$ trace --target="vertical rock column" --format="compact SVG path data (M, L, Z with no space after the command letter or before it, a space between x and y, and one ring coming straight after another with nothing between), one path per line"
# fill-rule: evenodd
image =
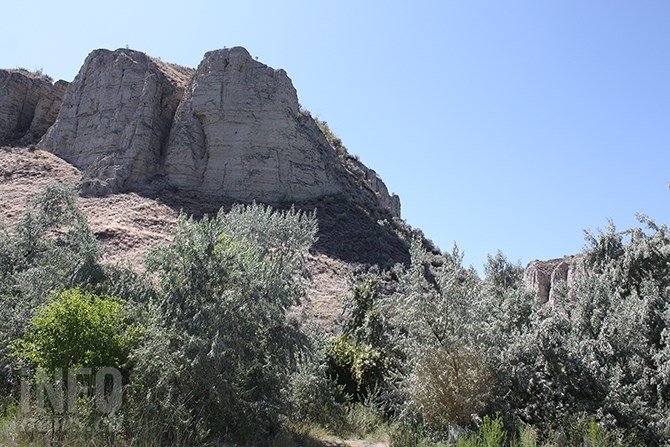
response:
M275 201L282 200L296 201L340 192L342 188L334 172L341 167L336 155L323 136L319 139L303 125L296 92L287 74L282 70L276 70L254 60L243 47L207 52L188 86L176 115L166 154L165 171L170 184L180 189L200 191L212 195L245 200Z
M59 80L54 86L49 78L43 75L19 69L13 70L0 70L0 145L28 145L37 142L54 122L59 109L67 83Z
M75 79L68 88L56 122L40 142L40 146L58 155L81 169L83 173L81 189L84 193L102 194L141 187L161 173L161 155L169 133L173 117L183 91L178 79L170 75L162 64L140 52L124 49L113 51L96 49L87 58Z

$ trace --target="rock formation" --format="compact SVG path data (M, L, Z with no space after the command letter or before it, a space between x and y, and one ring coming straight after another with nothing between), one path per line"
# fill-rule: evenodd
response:
M3 72L13 82L0 84L8 92L0 104L0 140L40 139L39 146L70 162L83 172L80 188L85 194L100 195L130 190L170 188L200 194L211 199L274 202L296 202L334 195L400 218L400 200L390 193L378 174L334 145L309 113L300 109L296 91L285 71L274 69L254 60L243 47L208 52L196 70L165 63L134 50L96 50L90 53L73 82L68 86L60 81L54 85L43 79Z
M59 80L53 85L50 94L40 97L36 107L34 117L29 130L19 144L28 144L37 143L45 135L48 130L55 122L59 113L69 83L63 80Z
M190 82L175 118L166 152L165 171L168 182L179 189L198 191L214 196L222 196L243 200L282 201L299 201L328 195L339 194L386 210L396 217L400 217L400 202L396 195L391 195L378 175L358 161L349 162L341 157L309 114L301 111L296 91L284 70L276 70L254 60L243 47L208 52Z
M184 82L190 75L190 70L175 68L133 50L121 49L115 51L95 50L87 57L82 68L68 89L56 122L40 142L40 146L58 155L81 169L84 174L81 187L84 193L103 194L141 187L161 173L161 152L168 138L173 117L182 95Z
M555 287L559 281L565 281L568 289L568 297L572 298L574 297L576 281L583 269L582 263L583 259L583 255L574 255L561 258L544 261L536 260L530 262L524 272L524 281L528 289L537 293L540 303L554 302Z
M62 80L53 84L50 78L39 73L35 73L20 69L0 70L0 145L12 145L23 146L32 144L38 141L55 121L68 83Z
M166 153L165 172L169 183L181 189L200 191L210 195L219 195L246 200L258 199L273 201L302 200L342 192L343 186L338 180L337 170L342 170L337 156L317 127L300 111L296 91L284 70L275 70L253 59L245 49L237 47L207 53L190 82L176 115Z
M363 163L350 156L349 163L345 164L352 173L357 174L361 183L367 187L384 209L389 210L393 216L400 217L401 209L401 205L399 197L395 194L390 194L387 187L378 174L373 170L366 167Z

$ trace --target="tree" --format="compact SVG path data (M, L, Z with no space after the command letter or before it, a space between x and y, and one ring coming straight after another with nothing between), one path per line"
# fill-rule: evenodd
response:
M257 204L236 207L227 216L223 212L198 220L181 215L172 243L151 251L146 266L156 277L158 289L147 343L136 352L137 363L135 374L137 388L146 392L140 396L149 408L156 409L158 418L175 420L172 434L184 429L210 439L226 438L247 439L267 437L276 427L278 418L285 406L282 393L298 354L306 347L307 341L299 326L288 318L288 311L304 299L304 257L314 240L317 228L315 216L293 210L282 212Z
M46 187L26 210L21 220L11 233L0 225L0 387L9 392L19 384L16 372L16 358L9 356L8 346L10 342L23 336L25 329L36 310L42 305L53 290L76 287L83 284L96 284L104 279L103 268L98 264L99 252L94 234L90 229L84 216L78 208L76 191L69 185L55 183Z
M399 283L397 292L387 303L386 310L395 334L395 341L406 357L403 386L406 394L408 410L416 412L428 423L437 427L444 427L450 424L471 422L471 415L480 413L486 408L492 383L492 374L484 356L484 347L480 336L479 299L481 291L481 283L474 270L461 267L462 255L456 246L443 264L428 271L426 252L419 241L414 240L411 247L411 263L409 268L398 270Z
M56 294L34 314L23 337L15 344L15 355L29 364L52 371L56 368L92 368L94 373L98 368L111 367L119 368L124 365L132 347L138 341L139 327L129 324L122 299L111 297L104 297L77 289L66 289Z

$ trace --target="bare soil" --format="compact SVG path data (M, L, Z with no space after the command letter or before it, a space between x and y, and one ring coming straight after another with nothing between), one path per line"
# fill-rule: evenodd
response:
M332 328L342 313L342 304L348 288L349 277L354 270L360 271L373 264L387 267L397 262L408 262L407 241L388 225L380 225L376 217L360 206L335 198L325 198L296 205L304 210L316 210L320 229L319 238L307 260L307 266L312 280L308 295L310 299L309 314L326 328ZM79 203L104 250L103 262L128 264L138 270L142 270L143 260L149 247L169 241L180 211L198 216L214 213L221 207L228 209L232 202L210 200L197 195L164 190L120 193L101 197L79 197ZM0 148L0 219L10 230L20 219L33 198L50 183L57 181L78 185L81 175L77 168L49 152L31 148ZM292 204L272 204L284 209Z

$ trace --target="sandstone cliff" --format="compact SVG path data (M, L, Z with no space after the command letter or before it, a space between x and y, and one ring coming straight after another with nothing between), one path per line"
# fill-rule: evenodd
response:
M95 50L87 57L82 68L68 89L56 121L41 141L39 145L70 162L82 170L83 175L81 187L84 193L102 194L140 187L161 173L161 152L168 138L173 117L183 92L183 84L189 73L181 77L171 69L140 52L124 49L113 51Z
M0 146L5 145L23 146L32 144L38 141L55 121L68 83L62 80L53 84L50 77L20 69L0 70Z
M283 70L275 70L253 59L245 49L237 47L207 53L190 82L176 115L166 152L165 171L169 183L179 188L245 200L286 201L307 199L342 192L344 187L338 180L339 162L335 152L315 125L300 112L297 95L290 79Z
M397 196L389 194L387 187L375 172L356 160L341 155L310 114L300 110L296 91L285 71L274 69L254 60L245 49L238 47L208 52L196 71L162 62L132 50L95 50L87 58L78 75L68 88L56 121L38 145L56 154L78 167L82 172L81 188L83 192L98 195L130 190L170 188L201 194L212 199L256 200L266 202L295 202L336 195L361 204L370 209L379 209L400 218L400 203Z
M576 281L579 276L583 271L583 255L574 255L561 258L548 260L544 261L536 260L530 262L524 272L524 281L528 289L537 293L540 303L554 302L555 288L559 281L565 281L568 289L568 297L574 297Z

